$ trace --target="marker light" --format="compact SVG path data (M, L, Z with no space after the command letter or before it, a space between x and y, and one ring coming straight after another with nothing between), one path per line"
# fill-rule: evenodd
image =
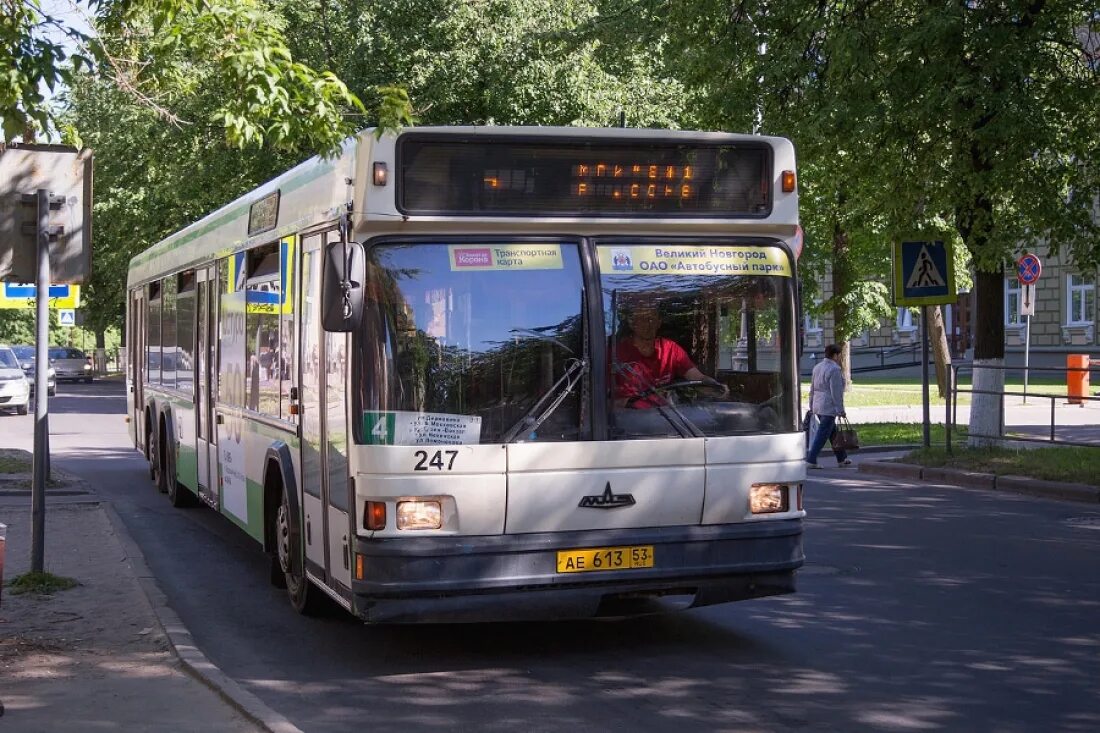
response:
M373 183L377 186L383 186L387 185L388 177L388 172L387 163L380 161L373 162Z
M750 509L752 514L780 513L788 510L788 484L761 483L752 485L750 491Z
M796 176L794 171L790 170L786 170L781 173L781 185L783 193L789 193L795 191L796 181Z
M441 506L438 500L417 500L415 501L402 501L397 503L397 529L402 530L414 530L437 529L441 528Z
M385 528L386 524L386 505L384 502L368 501L364 503L363 525L366 530L381 530Z

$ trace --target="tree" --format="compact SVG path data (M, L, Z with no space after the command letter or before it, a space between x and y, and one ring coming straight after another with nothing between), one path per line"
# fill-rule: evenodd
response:
M1091 164L1100 148L1100 125L1095 124L1095 111L1100 108L1100 76L1084 51L1082 34L1098 32L1079 3L1057 0L1016 1L966 4L936 8L901 1L883 29L883 47L892 50L897 62L883 69L879 82L890 141L902 153L904 182L894 187L895 214L920 207L942 214L953 226L972 257L976 271L975 388L998 393L1003 388L1004 326L1003 308L1004 262L1021 249L1046 243L1052 253L1067 252L1069 260L1084 268L1100 262L1094 207L1100 184L1097 168ZM999 434L999 399L976 394L971 412L971 433Z
M282 0L277 5L291 28L324 28L325 33L291 33L287 41L294 53L318 68L330 69L365 99L373 99L373 88L398 83L408 90L423 124L616 125L622 111L631 126L677 127L684 116L685 102L680 82L657 73L659 61L648 49L610 55L601 39L582 37L581 30L598 15L598 3L591 0L489 0L477 3L455 3L449 0L393 0L383 3L354 0L349 2L311 4Z
M305 145L331 153L356 126L346 112L363 112L360 100L331 72L318 72L294 60L285 43L282 25L259 0L94 0L96 33L85 33L46 13L38 0L0 0L5 12L0 15L0 66L12 69L0 87L0 116L6 141L35 127L43 131L58 120L38 86L72 85L82 72L105 79L173 124L217 123L234 146L266 143L277 147ZM199 118L183 118L171 105L173 95L192 76L192 65L200 66L226 90L215 105L201 111ZM59 36L81 48L70 57Z

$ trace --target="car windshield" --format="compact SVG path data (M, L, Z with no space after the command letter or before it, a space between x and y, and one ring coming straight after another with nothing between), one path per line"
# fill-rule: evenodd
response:
M579 439L582 376L587 370L582 337L583 284L578 244L565 242L443 244L380 244L368 250L368 297L359 370L361 418L356 425L359 442L387 444L489 443L517 440L559 441Z
M34 346L13 346L11 348L17 359L25 361L28 360L32 361L36 358Z
M49 349L49 359L86 359L85 355L81 350L73 348L58 347Z
M14 354L11 349L5 348L0 349L0 368L11 369L18 369L19 365Z
M779 248L755 245L657 244L624 243L599 247L604 316L610 361L610 421L612 438L713 436L795 431L797 396L787 385L795 384L795 325L793 321L793 271L787 254Z

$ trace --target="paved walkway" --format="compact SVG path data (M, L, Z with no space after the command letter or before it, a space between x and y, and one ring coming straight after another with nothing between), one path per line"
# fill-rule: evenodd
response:
M100 503L77 481L65 481L48 492L45 534L45 567L48 572L76 580L78 586L48 595L16 594L4 586L0 610L0 731L27 733L67 733L71 731L237 733L253 733L264 730L288 733L298 730L260 706L250 708L249 693L237 696L233 681L216 677L221 674L189 642L189 635L164 603L140 554L110 506ZM0 555L0 569L6 582L30 569L31 517L29 497L8 480L0 484L0 523L7 525L5 553Z

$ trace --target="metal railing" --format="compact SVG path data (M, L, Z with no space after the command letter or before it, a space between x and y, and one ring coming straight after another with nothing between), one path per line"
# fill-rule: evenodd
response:
M968 431L968 436L990 440L1036 442L1060 445L1090 447L1100 447L1100 430L1096 439L1089 441L1066 440L1058 437L1056 433L1057 424L1056 409L1059 400L1070 401L1069 390L1058 394L1040 393L1026 388L1022 391L1010 391L1003 389L998 391L959 387L959 372L969 370L972 382L975 366L971 363L951 364L951 376L949 388L949 398L946 404L946 448L948 453L952 453L952 431L957 422L958 394L998 396L998 416L999 434L989 435ZM1025 404L1028 398L1036 398L1050 401L1050 420L1049 437L1036 437L1032 435L1014 433L1005 435L1005 400L1007 396L1022 397ZM985 369L1005 372L1054 373L1068 377L1069 373L1100 372L1100 364L1088 367L1031 367L978 365L976 369ZM1085 402L1099 402L1100 397L1085 394L1072 396L1072 400L1082 400L1082 407Z
M857 373L915 366L920 366L919 355L921 346L919 340L917 342L889 347L873 347L851 348L850 353L850 359L853 364L851 368L851 373ZM877 351L879 358L879 365L855 366L856 357L873 354ZM909 361L888 363L886 360L899 356L909 356Z

